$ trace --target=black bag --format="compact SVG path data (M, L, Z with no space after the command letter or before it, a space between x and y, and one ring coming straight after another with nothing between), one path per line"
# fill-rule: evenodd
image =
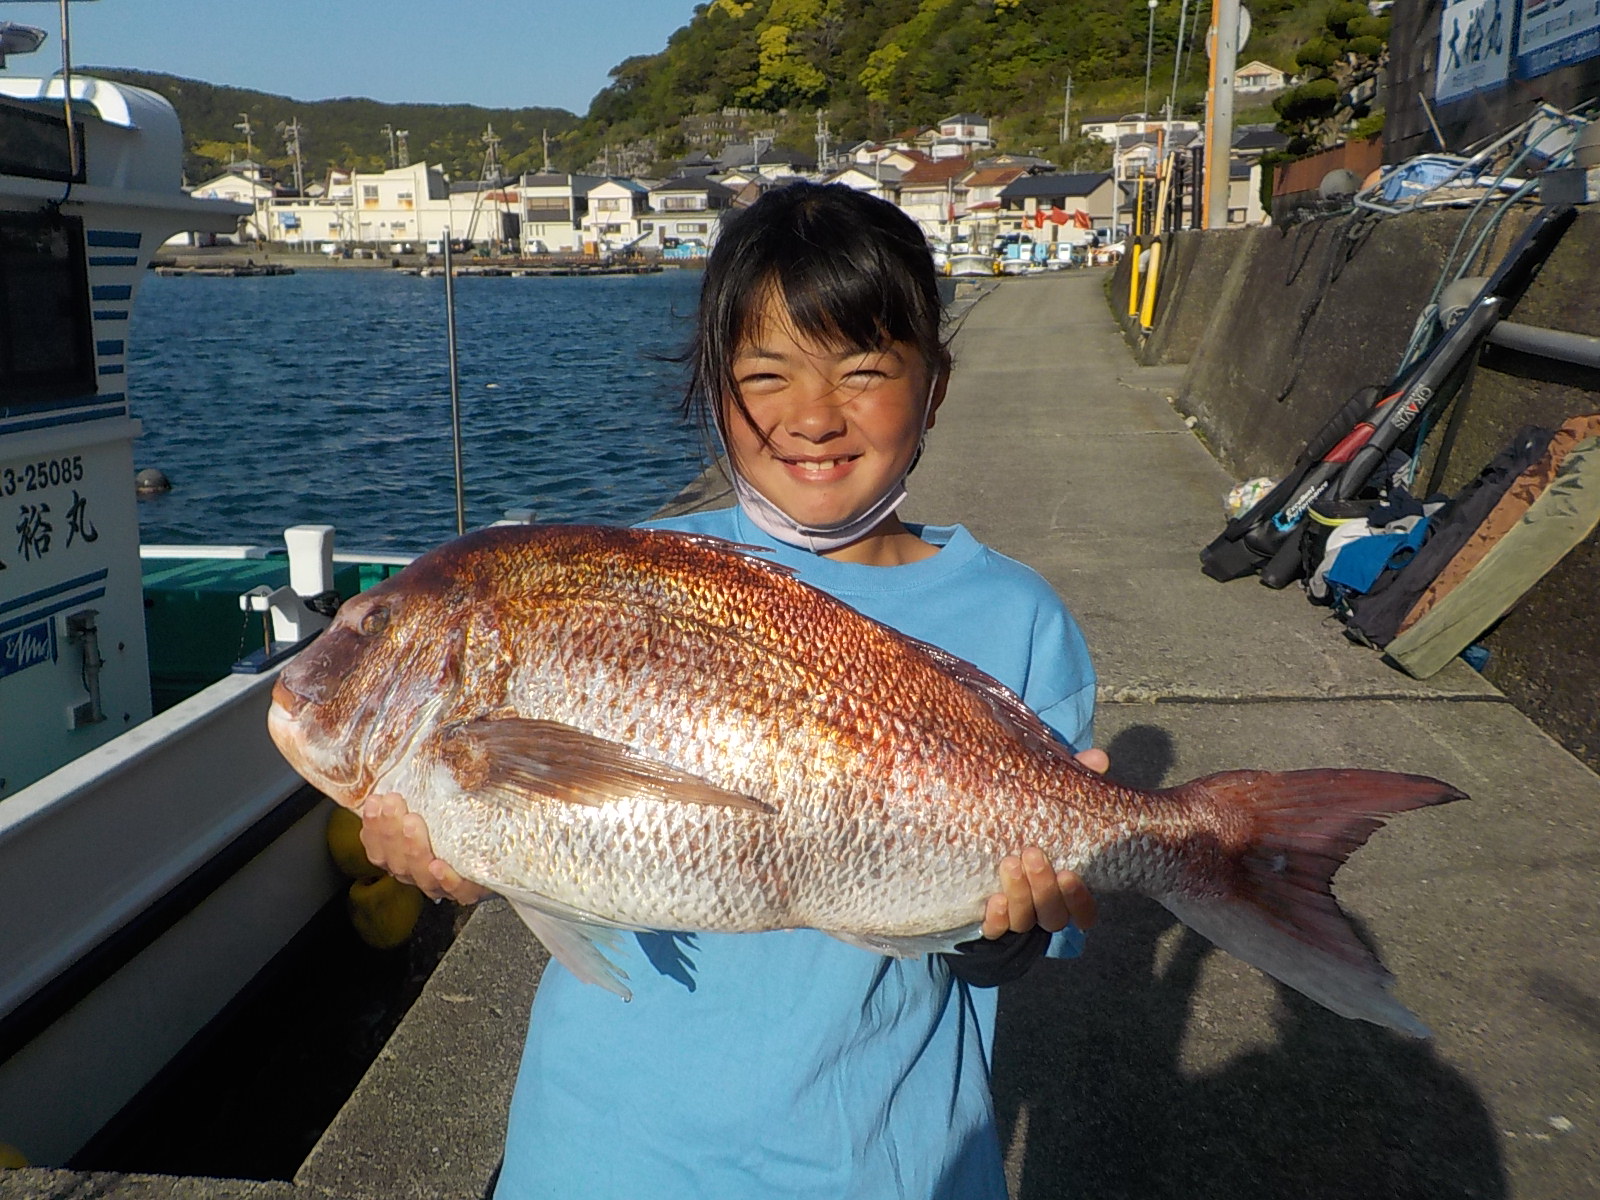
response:
M1508 446L1432 518L1429 536L1417 553L1401 567L1384 571L1367 593L1351 601L1346 634L1359 643L1384 648L1397 635L1402 622L1424 592L1483 521L1518 477L1544 456L1556 434L1553 430L1528 425L1519 431Z

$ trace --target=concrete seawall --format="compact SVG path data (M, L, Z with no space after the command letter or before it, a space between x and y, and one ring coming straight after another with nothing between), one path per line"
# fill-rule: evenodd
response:
M1282 475L1318 428L1359 388L1388 382L1447 262L1453 275L1462 255L1484 232L1488 221L1457 209L1375 218L1349 214L1282 228L1180 233L1168 239L1159 278L1155 321L1147 334L1127 315L1130 265L1125 260L1109 284L1109 302L1138 358L1146 364L1188 364L1176 401L1224 467L1238 478ZM1600 766L1600 717L1596 716L1594 672L1600 661L1600 539L1592 535L1543 578L1481 643L1491 651L1485 673L1518 707L1592 766ZM1600 396L1547 367L1491 349L1463 398L1452 451L1438 462L1437 433L1425 446L1419 485L1436 478L1438 490L1454 494L1527 424L1553 427L1568 417L1600 410ZM1600 212L1582 211L1510 317L1520 323L1587 335L1600 334ZM1489 275L1534 211L1520 207L1488 233L1467 274Z

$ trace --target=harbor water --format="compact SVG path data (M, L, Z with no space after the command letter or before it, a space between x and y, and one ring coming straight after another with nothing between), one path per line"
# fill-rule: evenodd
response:
M144 541L281 544L282 528L297 523L332 523L340 548L421 551L454 535L455 511L443 280L376 270L322 270L260 278L149 277L130 331L129 395L145 430L134 449L137 467L158 467L172 479L173 491L140 502ZM532 508L539 520L629 522L644 519L696 477L704 462L699 430L677 414L683 369L667 360L686 341L701 274L671 271L653 275L588 278L459 278L456 287L468 523L484 525L514 507ZM415 936L402 949L374 950L355 937L341 899L329 905L70 1165L76 1170L290 1180L392 1033L453 938L464 911L427 905Z
M173 488L140 504L144 541L280 543L283 528L300 523L333 523L339 548L420 552L455 534L455 512L444 281L387 271L327 269L260 278L152 277L146 279L131 323L128 380L134 412L145 428L135 447L136 467L161 469ZM705 464L700 432L677 411L684 369L669 360L687 342L700 276L695 270L635 276L457 278L455 290L468 526L488 524L514 508L531 509L539 521L626 523L644 519L694 478Z

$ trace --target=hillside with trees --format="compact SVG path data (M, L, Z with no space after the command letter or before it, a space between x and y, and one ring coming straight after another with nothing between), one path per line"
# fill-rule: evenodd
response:
M464 105L398 105L353 98L309 102L145 72L102 70L97 72L161 92L176 105L190 143L186 166L192 180L215 173L248 153L292 180L292 159L284 134L298 120L304 177L309 184L333 165L372 171L392 164L390 132L405 131L409 158L442 165L453 178L478 178L489 124L501 139L497 155L507 175L542 168L546 134L553 169L656 173L682 154L759 134L788 149L814 153L819 113L834 146L893 135L961 111L991 117L1001 149L1045 155L1071 170L1105 166L1106 147L1063 133L1063 125L1147 110L1158 117L1172 93L1175 118L1202 116L1208 68L1204 37L1211 4L1199 0L1037 0L709 0L655 53L619 62L583 118L557 108L488 109ZM1270 97L1236 109L1236 123L1280 121L1308 148L1351 112L1322 94L1347 82L1340 56L1353 47L1375 62L1374 33L1387 33L1387 22L1366 23L1350 0L1250 0L1254 29L1239 62L1258 60L1315 77L1276 110ZM238 126L246 115L252 128L250 144Z
M653 139L663 159L693 146L693 118L737 108L771 128L781 146L811 149L820 108L836 140L879 138L965 110L994 117L1003 149L1047 154L1068 166L1088 148L1060 135L1071 78L1071 124L1140 110L1158 114L1177 80L1174 116L1194 118L1203 111L1208 64L1203 41L1211 6L1203 0L1157 0L1154 10L1143 0L725 0L711 0L654 55L631 58L618 65L568 143L575 159L591 160L605 147ZM1253 0L1254 32L1240 60L1261 59L1293 72L1295 50L1321 30L1334 0ZM1267 106L1239 114L1242 120L1276 121L1277 113Z
M578 116L563 109L547 107L510 109L457 105L391 104L358 98L307 101L150 72L91 67L84 72L152 90L166 97L176 107L186 138L185 173L191 183L213 176L253 153L255 161L273 167L279 180L293 180L293 156L285 139L291 124L298 122L302 175L307 184L324 177L330 166L376 172L392 165L390 132L404 131L409 160L441 164L452 178L469 179L480 177L485 151L482 136L490 125L501 140L496 154L507 175L540 169L544 163L542 137L547 131L554 156L559 139L580 125ZM248 119L251 137L237 127Z

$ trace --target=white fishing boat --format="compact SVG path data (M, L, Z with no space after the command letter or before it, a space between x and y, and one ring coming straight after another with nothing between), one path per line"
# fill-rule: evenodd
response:
M277 665L325 624L333 603L398 568L404 557L335 562L328 526L290 530L287 549L140 547L132 445L141 428L125 386L129 316L153 253L178 231L232 232L247 206L189 198L181 189L182 138L172 106L152 92L64 72L45 79L0 74L0 548L0 963L0 1139L37 1165L63 1164L112 1118L280 951L341 887L323 842L327 801L307 789L266 737L265 718Z
M946 275L956 277L992 276L996 274L997 259L991 254L968 251L959 253L952 252L948 255L944 270Z

